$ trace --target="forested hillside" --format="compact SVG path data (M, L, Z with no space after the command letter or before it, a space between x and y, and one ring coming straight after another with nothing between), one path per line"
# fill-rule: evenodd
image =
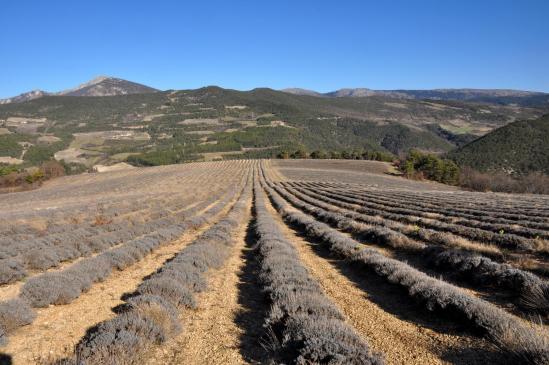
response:
M22 168L38 165L51 159L65 162L78 171L100 164L107 165L127 161L135 165L156 165L198 160L215 160L233 158L273 157L283 151L299 149L310 152L317 150L341 152L345 150L359 152L374 151L398 155L413 148L431 153L444 153L475 139L491 130L516 120L536 118L544 113L544 109L464 101L399 99L382 96L329 98L306 95L296 95L265 88L248 91L238 91L211 86L195 90L168 91L140 94L101 96L77 96L51 95L25 102L0 105L0 162L16 163Z
M497 129L449 154L449 156L461 165L469 166L482 171L502 171L519 175L535 171L539 171L549 174L549 114L538 119L532 120L518 121Z

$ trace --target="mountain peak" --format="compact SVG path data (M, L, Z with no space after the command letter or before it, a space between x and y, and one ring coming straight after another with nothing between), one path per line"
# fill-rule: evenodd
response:
M152 93L159 90L141 84L109 76L101 75L81 84L74 88L52 93L39 90L34 90L21 94L17 96L5 99L0 99L0 104L17 103L28 101L49 95L76 96L107 96L133 94Z
M58 95L75 96L106 96L145 93L150 93L159 91L147 86L129 81L117 78L105 76L98 76L91 80L78 86L75 88L59 92Z

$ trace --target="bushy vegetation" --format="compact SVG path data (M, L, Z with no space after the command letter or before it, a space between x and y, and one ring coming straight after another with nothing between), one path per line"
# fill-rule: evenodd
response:
M489 191L497 192L516 193L549 194L549 175L539 172L531 172L527 174L519 176L513 176L504 172L481 172L466 166L462 168L459 181L459 185L467 189L484 192Z
M451 185L456 185L459 181L459 168L452 160L442 159L434 155L425 153L415 150L411 150L404 160L400 162L400 168L406 177L414 179L427 179Z
M20 169L15 165L8 165L0 164L0 177L14 173L16 173L20 171Z
M68 143L62 141L51 144L43 145L43 144L31 146L25 154L24 159L34 165L38 165L47 161L53 159L55 153L66 148L68 145Z
M346 150L340 151L333 151L315 150L309 153L304 149L299 149L290 151L284 150L281 151L275 156L280 159L304 159L308 158L315 159L336 159L359 160L369 160L378 161L393 162L395 158L393 154L376 151Z
M448 157L454 160L461 166L467 166L479 171L496 173L503 172L515 176L527 175L532 172L538 172L549 174L549 131L549 114L535 120L517 121L495 130L480 138L448 154Z
M27 171L9 166L5 167L0 165L0 188L17 189L22 190L34 188L40 186L41 183L46 180L62 176L65 174L65 168L59 163L55 161L48 161L41 164L39 168L34 168Z
M137 155L133 155L128 157L126 161L131 164L135 166L155 166L181 163L194 161L199 159L201 157L199 155L191 154L187 154L185 150L181 148L172 148L170 149L166 149L148 152Z
M19 158L23 149L21 145L17 143L23 140L16 134L7 134L5 135L0 135L0 156L7 156L15 158Z

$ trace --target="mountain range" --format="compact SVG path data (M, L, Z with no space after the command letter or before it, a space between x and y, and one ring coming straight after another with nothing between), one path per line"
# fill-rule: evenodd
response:
M99 76L74 88L57 92L48 92L40 90L35 90L21 94L17 96L5 99L0 99L0 104L19 103L39 98L50 95L75 96L107 96L133 94L157 92L158 90L141 84L117 78L104 76Z
M414 99L419 100L423 99L436 100L454 100L495 103L508 104L529 105L549 103L549 93L507 89L443 89L421 90L375 90L367 88L344 88L326 93L322 93L311 90L299 88L288 88L280 91L296 95L305 95L309 96L338 98L343 97L363 97L380 96L398 99Z
M506 105L515 104L525 106L549 105L549 93L507 89L450 89L410 90L401 89L393 90L377 90L366 88L344 88L324 93L301 88L287 88L280 91L291 94L329 98L341 98L350 97L354 98L378 96L397 99L434 100L452 100L495 103ZM48 92L40 90L34 90L6 99L0 99L0 104L23 102L49 95L82 96L105 96L150 93L160 91L151 87L137 83L113 77L101 76L74 88L57 92Z
M505 150L506 138L486 139L483 149L469 146L483 136L518 121L534 120L549 112L549 94L509 90L487 90L459 89L379 91L366 89L346 89L324 94L299 90L282 91L265 88L242 91L210 86L192 90L171 90L161 91L136 83L112 77L101 77L69 90L54 93L34 92L14 98L0 105L0 161L18 162L22 167L34 166L53 158L81 168L89 168L97 164L107 165L125 161L140 165L153 165L205 159L272 157L281 152L302 149L308 151L374 151L400 156L412 148L442 154L456 152L455 158L466 162L475 160L475 156L486 156L491 144L497 142L497 150ZM524 168L520 161L506 171L526 171L535 167ZM509 132L518 133L527 129L510 127ZM510 142L508 149L514 151L514 142ZM521 161L529 154L521 152ZM528 133L520 142L528 141ZM549 136L535 138L544 141ZM482 169L491 167L478 165Z

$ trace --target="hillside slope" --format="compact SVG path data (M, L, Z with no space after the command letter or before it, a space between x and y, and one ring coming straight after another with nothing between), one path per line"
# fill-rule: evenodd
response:
M549 174L549 114L535 120L518 121L497 129L449 154L450 157L460 164L469 166L484 171L505 171L511 173L521 174L536 171L540 171Z
M83 85L62 95L49 95L26 102L0 105L0 127L5 135L0 136L0 157L20 158L26 164L37 164L51 158L90 167L97 164L106 165L127 161L142 164L163 164L202 159L208 160L235 157L270 157L282 151L294 151L298 149L336 151L348 150L388 152L399 154L413 148L438 153L450 151L493 129L516 120L536 118L543 114L543 109L456 101L430 101L410 99L396 99L382 96L333 98L291 94L266 88L243 91L231 90L212 86L194 90L164 91L95 97L69 96L74 95L94 95L99 85L107 85L104 79Z

